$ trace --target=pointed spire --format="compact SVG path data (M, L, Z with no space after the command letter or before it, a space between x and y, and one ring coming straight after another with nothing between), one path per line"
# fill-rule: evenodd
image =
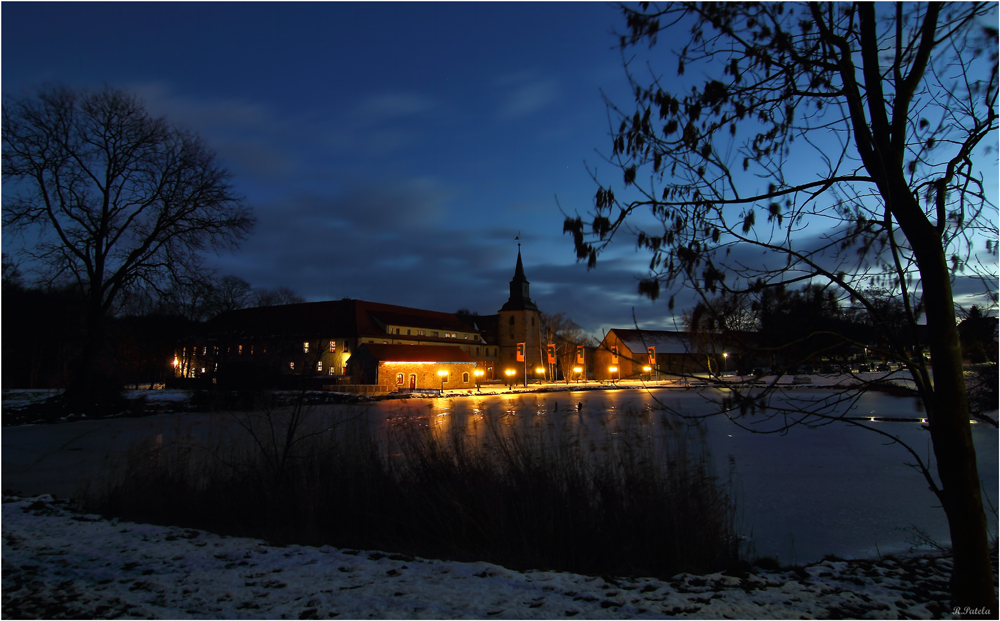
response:
M526 309L537 310L537 308L531 300L529 296L529 283L525 276L519 243L518 253L514 277L510 282L510 296L507 302L501 310L522 310Z
M513 280L516 281L523 281L527 282L525 277L521 255L520 250L520 244L517 245L519 246L517 259L515 272Z

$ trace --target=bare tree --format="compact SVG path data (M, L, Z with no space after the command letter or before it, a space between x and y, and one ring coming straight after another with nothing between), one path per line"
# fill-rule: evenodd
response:
M570 371L576 364L576 350L577 346L593 347L597 345L597 341L585 332L570 318L561 312L554 314L541 313L542 330L547 343L556 345L556 365L561 372L565 381L569 382L575 375Z
M563 230L573 234L577 256L595 266L598 255L617 236L631 231L652 257L649 276L640 283L640 292L655 298L665 286L672 294L685 285L702 299L721 290L761 293L768 288L818 283L843 303L855 300L873 313L877 310L863 288L877 284L901 298L916 357L909 357L900 342L888 343L894 356L909 367L923 396L937 465L937 481L923 469L949 520L953 550L952 593L956 607L995 616L997 601L989 554L989 541L969 420L952 286L969 264L978 278L989 263L975 253L979 247L996 256L996 198L983 180L984 152L997 135L997 5L989 3L719 3L623 6L628 31L620 39L623 54L643 55L639 42L655 47L662 32L682 45L672 60L678 78L664 79L650 61L648 78L639 78L630 57L624 58L635 96L634 110L608 105L614 120L609 161L621 172L624 188L600 187L586 227L581 217L567 219ZM921 316L926 319L931 368L927 368L916 324ZM648 210L656 224L648 227L638 213Z
M251 213L229 183L229 173L196 135L170 125L165 119L150 117L137 97L109 87L99 92L77 92L61 87L42 87L32 94L3 103L3 224L14 233L38 232L38 240L24 251L53 278L60 277L75 281L86 292L86 340L78 368L64 396L66 402L93 403L96 367L105 340L104 323L116 300L137 286L157 288L181 279L197 280L203 250L232 248L245 238L254 223Z
M221 277L217 282L212 283L208 302L210 309L210 317L223 312L248 308L253 302L253 287L246 281L236 276L228 275Z
M277 306L282 305L303 303L307 300L289 288L284 286L274 289L255 289L251 295L253 306Z

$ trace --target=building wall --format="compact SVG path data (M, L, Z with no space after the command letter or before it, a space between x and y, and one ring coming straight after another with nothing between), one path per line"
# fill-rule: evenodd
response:
M529 381L535 378L534 368L540 366L546 367L541 349L541 320L539 310L499 311L498 329L499 349L499 357L495 374L500 380L505 378L504 371L512 368L515 372L514 378L518 382L524 382L525 363L527 367ZM525 362L516 361L516 345L525 342Z
M697 353L676 354L657 352L655 357L656 365L649 365L647 352L643 350L633 352L610 331L595 353L595 364L594 377L601 380L614 379L622 379L655 378L668 375L703 374L709 372L709 367L714 372L720 368L720 356ZM612 364L612 347L618 346L618 372L612 373L609 368ZM651 372L644 371L644 366L652 366Z
M599 380L612 379L634 379L643 374L643 367L647 365L648 359L646 352L634 353L614 337L613 333L609 333L594 354L594 378ZM614 365L611 347L618 346L618 364ZM609 371L611 366L617 366L618 372Z
M442 378L437 374L441 370L448 370L447 380L443 385L443 389L470 389L476 387L475 363L454 363L392 362L378 362L378 369L377 384L387 385L394 389L411 389L410 376L414 376L415 381L413 387L417 389L442 389ZM401 374L402 382L397 379Z

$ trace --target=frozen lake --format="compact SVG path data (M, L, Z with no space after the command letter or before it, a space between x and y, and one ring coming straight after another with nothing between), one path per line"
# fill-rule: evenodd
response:
M733 480L741 527L761 556L775 556L784 564L811 562L827 554L849 557L873 556L910 548L918 530L944 544L949 538L945 517L921 475L906 463L913 461L909 453L876 433L839 423L817 429L793 428L786 435L750 433L724 417L708 418L702 430L720 478ZM122 454L136 441L189 433L197 437L217 428L225 414L178 414L136 418L5 428L2 432L2 490L27 494L50 493L59 496L72 496L99 471L104 460ZM457 428L476 434L476 420L486 412L499 413L515 425L560 424L569 421L590 428L612 424L627 410L654 410L658 400L687 414L706 412L705 392L659 389L648 393L637 390L589 391L390 401L371 404L368 414L377 422L407 416L439 429ZM993 427L979 424L972 426L986 499L996 507L998 492L998 433ZM912 419L921 417L915 400L871 393L861 397L851 416ZM871 422L909 444L926 460L932 457L928 434L918 422ZM796 392L811 397L822 396L829 391L815 389ZM997 517L988 510L989 527L996 533Z

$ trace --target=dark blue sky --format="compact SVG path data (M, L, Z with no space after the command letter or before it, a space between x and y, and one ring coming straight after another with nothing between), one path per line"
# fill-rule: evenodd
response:
M641 325L671 327L665 297L655 304L636 295L636 280L645 273L649 258L623 237L590 273L576 261L570 237L562 235L563 212L586 214L597 188L586 166L620 187L618 174L599 155L610 151L608 116L601 93L628 108L631 98L614 32L625 27L617 8L603 3L2 3L2 87L6 97L47 81L85 88L120 87L141 95L150 111L197 132L220 155L259 221L255 232L238 253L209 259L220 275L235 274L257 287L287 286L312 301L348 297L442 311L468 308L481 314L494 314L506 300L520 240L532 297L544 312L564 312L597 337L608 327L632 327L633 308ZM666 59L671 43L662 37L655 53ZM668 72L675 66L668 60L657 65ZM678 297L677 313L691 304Z
M505 301L516 258L518 233L533 298L544 311L566 313L588 330L631 325L633 305L643 320L662 319L667 307L636 296L636 280L649 260L627 244L590 272L576 262L570 237L562 235L562 212L587 213L596 189L585 165L603 167L596 149L607 150L608 118L600 90L627 102L628 90L613 30L623 24L617 9L604 3L401 3L4 3L2 7L3 91L6 97L46 81L93 89L108 84L138 93L152 112L196 131L219 153L258 218L258 228L239 253L210 260L221 274L234 274L259 287L288 286L311 301L347 297L447 311L466 307L483 314L495 313Z

